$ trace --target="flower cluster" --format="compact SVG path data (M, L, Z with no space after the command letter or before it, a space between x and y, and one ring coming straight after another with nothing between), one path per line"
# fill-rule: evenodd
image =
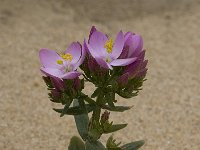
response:
M104 147L101 143L97 143L99 138L103 134L111 133L123 128L128 124L113 124L113 122L109 122L109 119L110 111L117 111L122 112L131 108L127 106L116 106L115 94L117 94L124 98L131 98L137 95L142 86L147 70L147 60L145 60L145 51L143 48L143 40L140 35L130 32L124 34L121 30L117 35L115 39L110 38L108 35L99 31L93 26L91 29L88 39L85 39L82 44L78 42L73 42L64 53L60 54L54 51L46 49L41 49L39 53L40 61L42 65L40 69L45 76L43 78L50 91L49 96L51 101L65 105L63 109L53 109L57 112L61 114L61 116L66 115L74 115L77 127L80 135L85 142L86 140L86 147L92 147L96 150L95 146ZM82 91L84 88L84 82L90 82L94 84L96 88L91 96L86 95ZM107 141L107 149L112 148L120 148L119 145L114 143L112 137ZM89 120L88 113L93 112L92 116ZM101 109L106 109L106 111L101 115ZM85 114L85 118L81 117ZM82 123L87 122L86 125ZM74 106L71 106L72 102Z

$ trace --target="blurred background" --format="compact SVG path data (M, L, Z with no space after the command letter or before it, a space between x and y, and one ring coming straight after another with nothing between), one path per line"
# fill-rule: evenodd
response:
M138 97L127 100L117 97L118 102L125 105L134 105L133 109L123 113L111 113L111 117L115 123L129 123L128 127L114 134L114 137L123 143L142 139L146 140L146 145L140 150L200 150L200 144L200 66L200 0L95 0L0 0L0 150L62 150L67 149L70 137L78 134L75 127L74 121L72 116L65 116L60 118L58 114L51 109L55 106L48 99L47 91L39 70L40 65L38 55L39 48L47 48L61 52L65 50L71 41L81 41L88 36L89 31L92 25L114 37L119 30L130 31L141 34L144 39L144 46L147 51L147 58L149 59L147 80L144 85ZM88 92L94 90L90 84L86 86ZM103 136L101 140L105 143L108 136Z

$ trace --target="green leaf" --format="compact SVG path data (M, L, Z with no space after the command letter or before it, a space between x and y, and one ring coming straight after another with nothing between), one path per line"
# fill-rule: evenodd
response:
M128 125L126 124L116 124L111 126L105 130L104 131L105 134L111 133L122 129L126 127Z
M102 108L105 109L110 110L108 111L122 112L123 112L132 108L132 106L119 106L111 107L107 105L103 105Z
M106 150L106 149L102 143L98 141L94 142L92 142L86 141L85 146L86 146L86 150Z
M145 142L144 140L139 140L141 141L137 141L126 144L120 147L124 150L136 150L143 146Z
M91 98L94 98L98 96L101 91L100 87L99 89L98 87L91 96Z
M68 147L68 150L85 150L85 146L82 140L79 138L75 136L73 136L70 141L70 143Z
M74 115L75 120L77 128L78 131L83 140L86 140L87 139L88 131L89 118L87 113L83 113L85 114L78 115ZM73 103L73 105L74 107L79 106L78 100L76 98Z
M88 133L88 135L91 141L97 141L101 136L103 131L100 131L97 127L93 129L91 129Z
M65 116L63 115L66 114L67 110L68 112L69 107L73 100L68 100L64 107L64 108L61 113L60 116L61 117Z
M81 93L82 95L81 96L84 100L90 104L96 105L96 102L92 99L83 93Z
M86 112L85 111L85 110L78 106L74 107L69 107L67 111L66 111L64 115L80 115ZM88 112L90 112L94 110L95 108L95 106L87 104L86 103L86 108ZM62 113L63 111L63 109L59 109L53 108L53 110L59 113Z

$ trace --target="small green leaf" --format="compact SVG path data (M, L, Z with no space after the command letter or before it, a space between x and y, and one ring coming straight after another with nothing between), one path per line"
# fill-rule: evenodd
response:
M107 105L102 106L103 109L106 109L110 111L121 112L123 112L132 108L131 106L119 106L111 107Z
M110 107L115 107L114 103L115 99L115 93L114 92L111 92L107 93L105 97L107 102Z
M80 115L84 113L85 113L85 109L84 111L81 107L77 106L75 107L69 107L67 111L66 110L65 115ZM95 108L95 106L87 104L86 103L86 108L88 112L90 112L94 110ZM53 108L53 110L59 113L62 113L63 111L63 109L59 109Z
M105 134L111 133L122 129L126 127L128 125L126 124L116 124L111 126L105 130L104 131Z
M64 108L61 113L60 116L61 117L63 117L66 113L68 111L69 107L73 100L68 100L64 107Z
M80 93L83 94L81 96L84 100L90 104L96 105L96 102L94 100L89 97L87 97L89 96L84 94L84 93Z
M138 95L138 92L133 93L122 90L121 90L117 92L118 95L124 98L128 99Z
M87 113L83 113L85 114L78 115L74 115L75 120L77 128L78 131L83 140L86 140L87 139L88 131L89 118ZM73 103L73 105L74 107L79 106L78 100L76 98Z
M116 143L116 140L112 138L114 137L111 135L108 139L106 144L106 148L109 150L122 150L119 146L121 143L122 142Z
M100 87L99 89L98 87L91 96L91 98L94 98L98 96L101 91Z
M44 76L42 77L48 88L49 89L50 89L54 88L52 82L51 84L51 80L50 77L46 77Z
M85 150L85 146L82 140L79 138L75 136L73 136L70 141L70 143L68 147L68 150Z
M85 146L86 146L86 150L106 150L106 149L103 144L99 141L92 142L86 141Z
M143 146L145 142L144 140L139 140L141 141L137 141L126 144L120 147L124 150L136 150Z

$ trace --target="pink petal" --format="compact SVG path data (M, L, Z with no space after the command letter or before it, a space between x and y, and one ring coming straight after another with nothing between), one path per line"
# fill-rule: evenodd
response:
M95 59L100 66L107 69L111 69L112 70L113 69L111 65L102 59L100 58L95 58Z
M94 31L89 40L89 44L87 45L89 50L92 55L99 56L99 57L107 55L106 54L106 49L104 47L105 44L108 39L105 34L102 33L98 31Z
M70 53L73 57L71 64L72 63L73 64L78 62L81 56L81 46L79 42L73 42L68 48L65 53Z
M57 60L60 60L61 58L57 53L51 50L45 49L41 49L39 53L39 56L41 64L45 67L54 68L60 68L61 66L57 64Z
M74 71L66 73L64 75L63 74L61 78L64 79L72 79L76 78L81 75L81 73L77 71Z
M110 64L110 65L115 66L125 66L130 64L134 62L137 58L129 58L125 59L119 59L113 60Z
M41 67L41 69L40 69L45 75L53 77L62 78L60 77L64 74L63 73L61 70L54 68L47 68Z
M79 60L75 65L73 69L76 70L83 62L85 58L86 54L86 47L84 46L82 46L82 52L81 56ZM85 44L85 41L84 42Z
M93 33L93 32L97 31L96 27L94 26L93 25L90 31L89 40L90 38Z
M120 31L117 36L114 43L113 50L110 56L114 59L117 59L119 57L122 52L124 45L124 36L122 31Z
M129 31L124 35L124 41L126 42L127 39L131 36L135 34L136 33L133 33Z
M131 36L127 41L128 46L129 44L129 56L127 57L134 57L138 55L142 50L143 46L143 40L141 36L139 35L133 35L135 36Z

